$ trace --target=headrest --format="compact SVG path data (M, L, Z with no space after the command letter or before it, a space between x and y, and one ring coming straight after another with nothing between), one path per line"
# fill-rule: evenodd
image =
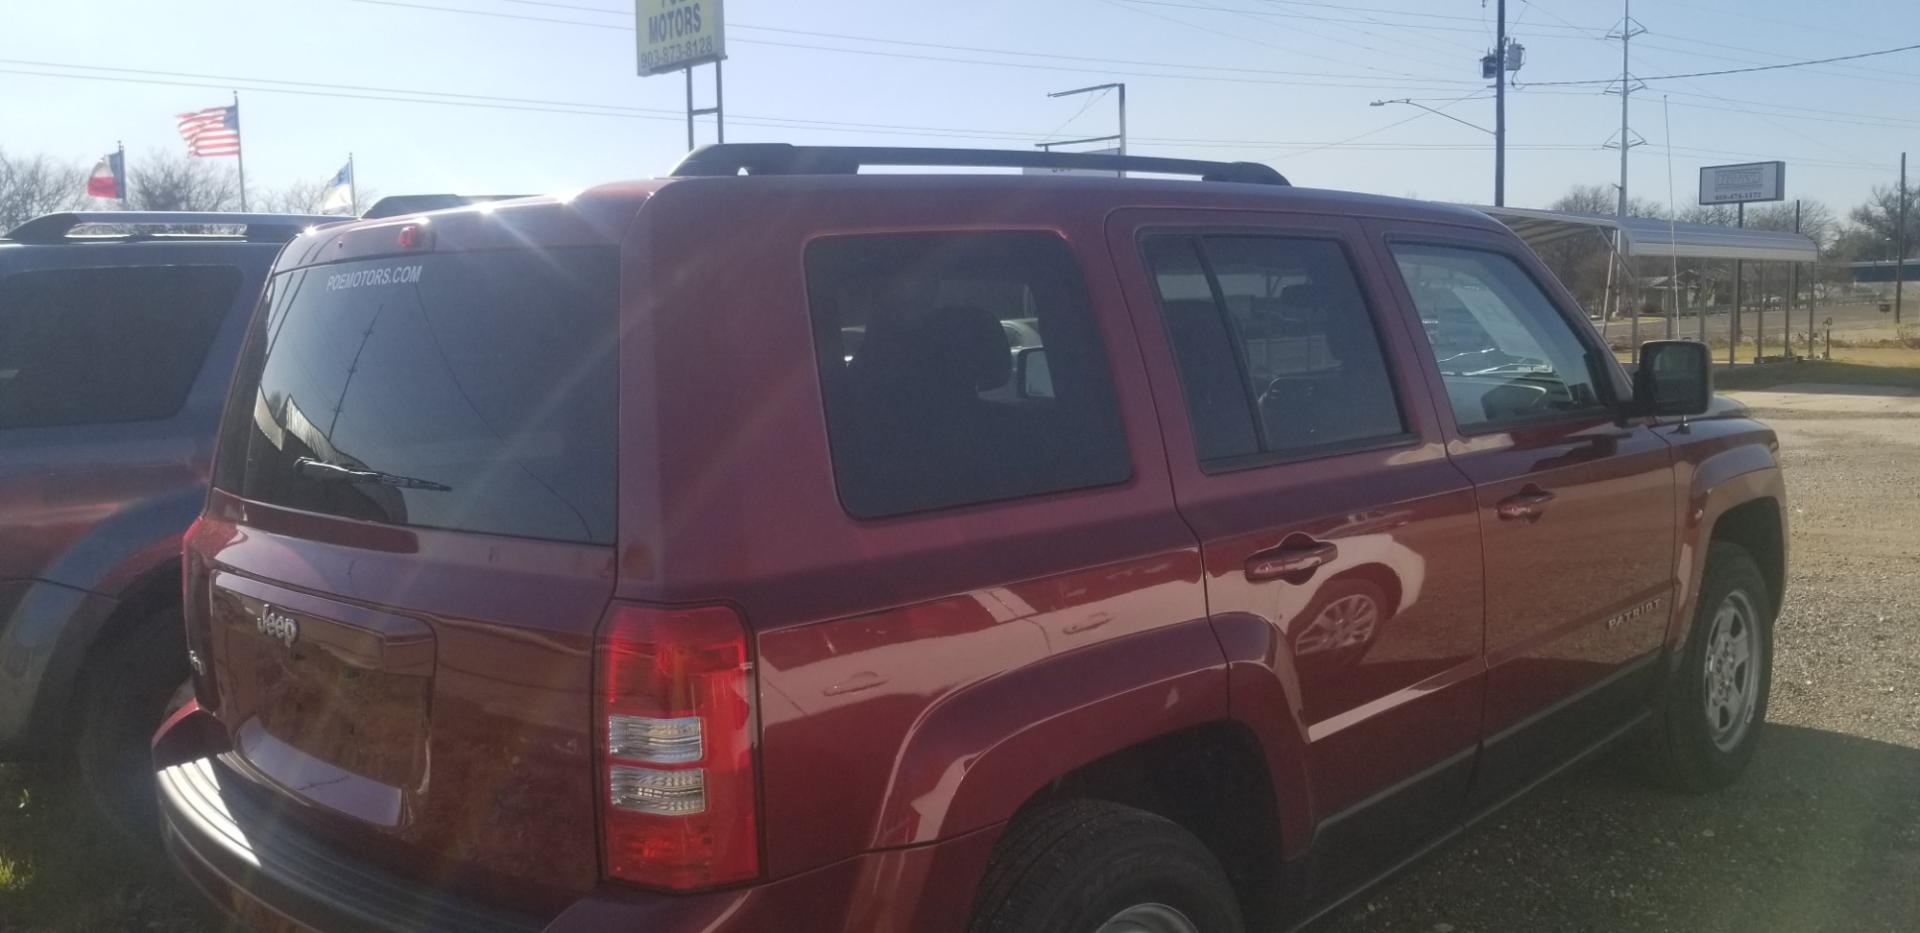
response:
M973 395L1005 385L1012 372L1010 347L999 319L981 308L963 305L946 305L920 315L907 315L874 321L853 364L869 378L879 380L886 386L880 391L932 391L946 396Z

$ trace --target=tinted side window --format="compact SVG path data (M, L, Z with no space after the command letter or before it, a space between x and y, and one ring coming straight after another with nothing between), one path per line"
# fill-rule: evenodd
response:
M1157 237L1147 240L1144 248L1160 299L1163 320L1173 350L1198 456L1202 462L1245 456L1260 452L1260 442L1255 425L1255 409L1225 317L1221 312L1195 240L1187 237Z
M1351 267L1340 244L1324 240L1275 237L1218 236L1197 238L1154 238L1147 246L1203 462L1254 453L1298 453L1399 436L1405 428L1381 345ZM1229 373L1237 382L1230 390L1225 381Z
M155 266L27 271L0 280L0 428L138 421L170 417L182 407L219 324L231 307L243 276L231 266Z
M1130 467L1110 375L1083 284L1070 250L1058 237L1040 232L866 236L824 239L809 246L806 257L810 304L836 480L843 504L853 516L871 518L1111 484L1129 479ZM1040 350L1023 350L1024 366L1044 365L1051 394L1023 391L1036 381L1015 379L1015 333Z
M1532 278L1509 256L1480 250L1417 244L1397 244L1391 248L1426 332L1458 425L1464 430L1602 408L1588 349Z

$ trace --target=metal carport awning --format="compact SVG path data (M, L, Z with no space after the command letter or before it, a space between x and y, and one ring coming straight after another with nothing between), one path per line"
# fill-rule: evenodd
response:
M1596 232L1606 235L1618 230L1623 236L1622 253L1627 256L1669 257L1770 262L1812 262L1818 260L1818 248L1812 240L1802 234L1689 223L1670 223L1658 219L1597 215L1534 209L1467 205L1506 224L1535 248L1545 243Z

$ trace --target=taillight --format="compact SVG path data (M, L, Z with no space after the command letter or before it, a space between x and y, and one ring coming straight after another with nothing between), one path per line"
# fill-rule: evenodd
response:
M596 644L598 761L602 820L602 868L607 877L660 888L689 890L754 878L759 872L756 800L753 762L750 671L744 625L734 610L721 607L678 609L617 605L610 610Z
M429 221L423 219L416 223L410 223L400 227L397 236L397 245L403 249L424 249L431 246L431 231L428 225Z
M204 517L197 517L183 536L181 586L183 624L188 651L187 660L191 673L189 679L196 698L203 709L214 712L218 706L218 700L211 674L206 631L208 625L206 601L209 569L194 547L194 539L205 521Z

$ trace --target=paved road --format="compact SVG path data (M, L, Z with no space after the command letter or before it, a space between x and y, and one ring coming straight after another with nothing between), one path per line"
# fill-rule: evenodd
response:
M1777 632L1774 699L1768 728L1749 775L1728 792L1695 799L1645 788L1619 756L1550 783L1310 930L1314 933L1385 933L1389 931L1668 931L1744 933L1920 930L1920 588L1913 585L1920 544L1920 399L1907 390L1814 385L1740 394L1780 434L1792 501L1790 590Z

